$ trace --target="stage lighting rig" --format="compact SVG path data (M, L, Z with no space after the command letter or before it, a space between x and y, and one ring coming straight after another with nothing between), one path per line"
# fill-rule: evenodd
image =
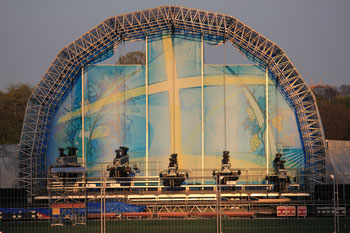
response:
M77 156L77 148L73 147L67 147L68 150L68 154L65 154L65 148L59 148L59 157L56 158L56 161L55 166L58 167L78 167L81 165L78 163Z
M78 163L77 152L78 149L75 147L69 147L65 148L59 148L59 155L56 159L55 165L51 165L49 168L49 177L58 179L62 180L66 185L70 182L75 182L75 179L81 177L85 176L86 170L86 168L82 167L80 163ZM65 154L65 149L68 149L68 154Z
M225 185L236 184L236 181L239 179L241 172L240 170L235 170L231 168L230 160L229 151L223 151L223 157L222 161L221 170L214 170L213 173L214 178L218 180L220 179L220 183L221 185Z
M128 152L129 148L128 147L120 146L119 149L115 150L116 155L114 159L113 160L113 164L107 166L107 171L109 171L109 177L115 179L119 181L129 181L128 177L132 177L136 175L135 174L139 172L139 168L136 164L133 168L129 165L129 157Z
M167 170L162 170L159 175L161 180L162 180L163 185L171 188L174 187L179 187L183 184L185 180L188 176L188 173L186 172L180 172L178 168L177 154L171 154L170 158L169 159L169 165Z
M287 171L284 165L285 164L285 160L282 160L282 155L281 153L277 153L273 162L274 172L274 174L267 176L266 179L267 181L271 181L274 185L274 190L278 192L287 191L288 189L288 187L291 182L290 180L291 176L289 175L287 175Z

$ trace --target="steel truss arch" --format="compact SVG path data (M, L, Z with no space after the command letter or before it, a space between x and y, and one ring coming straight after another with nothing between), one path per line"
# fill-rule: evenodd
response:
M325 167L325 143L323 130L315 98L313 94L285 53L279 46L233 17L228 15L176 6L163 6L126 14L107 19L61 50L56 57L39 83L35 88L28 102L22 131L19 149L21 186L32 194L35 183L30 179L45 177L45 165L50 129L56 106L79 73L82 67L86 67L107 55L113 53L113 49L123 40L143 39L148 35L158 34L165 31L177 30L198 33L202 35L218 37L228 41L250 60L258 63L263 67L268 67L270 73L275 78L278 88L292 107L297 117L306 156L306 167L314 183L322 183L322 177Z

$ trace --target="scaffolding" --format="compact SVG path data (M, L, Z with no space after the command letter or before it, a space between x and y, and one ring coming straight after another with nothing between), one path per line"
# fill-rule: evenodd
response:
M165 32L190 32L202 35L204 39L215 37L229 42L250 60L258 63L264 69L266 68L275 80L279 89L296 114L306 156L306 165L307 173L311 174L311 186L323 182L322 177L325 167L325 143L323 130L315 97L296 69L282 49L277 45L232 16L177 6L163 6L155 8L125 14L107 19L64 48L60 51L39 83L35 88L28 102L22 132L19 150L20 165L19 172L21 179L20 186L26 190L31 197L36 192L40 186L33 178L46 178L46 156L51 125L57 104L81 72L82 68L86 68L112 54L120 42L139 39L145 40L146 36L155 35Z
M68 224L76 225L79 224L86 224L87 214L87 204L86 173L86 169L82 167L54 167L49 169L48 174L47 184L47 188L49 196L49 205L52 210L52 214L51 223L52 226L62 226Z

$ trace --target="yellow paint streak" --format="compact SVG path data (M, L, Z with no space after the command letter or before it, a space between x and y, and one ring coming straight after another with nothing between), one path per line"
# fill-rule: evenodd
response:
M145 94L145 87L144 86L140 87L139 87L125 91L125 95L124 94L124 92L121 92L102 98L95 102L91 104L84 104L85 112L89 112L91 114L95 113L100 111L102 107L113 103L116 101L124 101L124 95L126 100L127 99L139 96ZM58 124L66 121L70 119L81 115L81 109L72 112L62 117L58 120Z
M179 167L181 167L181 161L183 161L182 148L182 141L181 118L180 106L179 87L179 81L177 77L175 56L174 51L173 45L171 37L163 37L163 46L165 61L169 98L169 109L170 121L171 143L171 153L177 153L178 155Z
M124 100L124 92L119 92L119 93L108 96L101 99L91 104L87 104L83 107L88 111L92 111L91 113L98 112L102 107L112 103L116 101L120 101ZM265 83L264 79L253 77L246 77L242 79L235 76L227 76L226 81L227 85L240 85L244 84L249 85L261 85ZM191 77L179 79L175 80L176 89L178 90L183 88L200 87L201 85L201 76L194 76L196 77ZM171 90L172 86L167 80L163 82L157 83L149 85L149 95L164 92ZM219 85L223 85L223 81L222 76L208 76L204 78L204 85L207 86ZM139 87L132 89L125 91L125 100L145 94L145 87ZM62 123L68 120L81 115L81 109L77 109L77 110L70 113L61 117L58 121L58 123ZM171 75L170 67L167 67L167 78L168 76L168 68L169 68L169 75ZM169 94L169 101L173 100ZM174 102L169 102L171 107ZM273 84L270 79L269 84ZM174 93L173 91L170 92ZM179 104L179 98L178 101Z
M247 76L243 77L239 76L232 76L226 75L226 85L265 85L265 80L261 78L259 78L252 76ZM206 76L204 79L204 85L208 86L215 85L224 85L224 82L222 74L221 76ZM273 83L270 79L269 84L273 84Z
M156 84L149 85L149 95L155 94L163 92L168 91L168 84L165 80L165 82L156 83Z
M102 125L98 126L92 133L91 131L91 140L99 138L105 138L109 136L110 134L110 128L108 126L104 125Z

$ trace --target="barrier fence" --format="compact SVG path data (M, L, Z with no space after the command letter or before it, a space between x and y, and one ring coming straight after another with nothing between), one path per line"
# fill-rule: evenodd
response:
M204 184L198 181L209 180L210 177L187 177L180 187L167 187L159 177L137 177L125 179L115 179L104 176L98 177L89 177L70 175L31 180L33 184L40 184L40 191L33 196L28 196L24 190L16 188L0 188L0 233L32 232L39 233L60 232L64 233L73 232L134 232L147 232L151 233L160 232L192 232L208 233L231 232L243 233L254 232L270 233L275 232L336 232L341 233L350 232L350 211L349 206L350 196L350 186L339 182L338 175L328 175L324 177L326 185L317 185L313 187L308 187L308 175L300 176L285 189L277 192L275 184L266 182L252 182L258 178L250 175L251 182L239 181L224 185L212 178L212 183L208 182ZM17 179L11 181L19 183Z

